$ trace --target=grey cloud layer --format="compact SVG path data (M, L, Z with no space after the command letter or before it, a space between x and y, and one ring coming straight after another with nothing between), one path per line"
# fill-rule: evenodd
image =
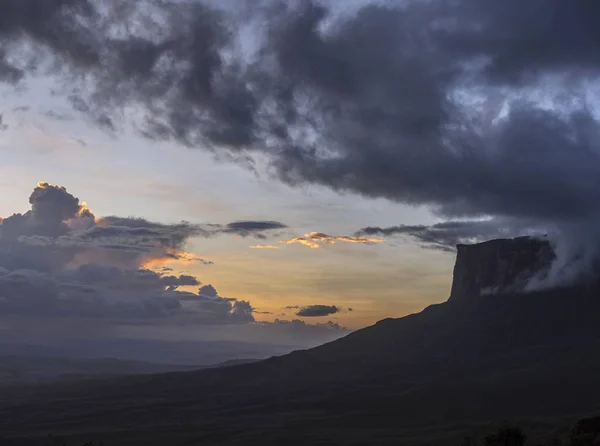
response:
M204 324L254 323L253 308L249 302L219 296L215 288L209 285L202 286L196 294L177 290L181 286L191 287L200 285L198 278L188 275L172 275L169 268L156 272L146 268L147 262L169 260L199 261L208 264L212 263L182 250L190 237L209 237L220 234L232 234L260 236L265 231L284 228L283 224L275 222L247 221L221 225L196 225L185 222L174 224L162 224L138 218L122 218L113 216L98 218L81 202L63 187L40 182L28 199L32 209L22 214L15 214L0 221L0 313L7 314L105 318L113 320L129 320L170 317L187 317Z
M112 228L119 228L124 232L129 231L129 234L139 233L140 235L153 234L160 236L161 232L167 231L169 234L167 238L171 240L169 247L175 248L181 241L193 236L200 237L209 237L222 234L229 234L244 237L265 238L264 234L273 231L286 229L288 226L280 222L272 221L237 221L226 224L191 224L187 222L176 224L166 225L149 221L139 218L123 218L111 216L102 218L99 222L99 226L109 226ZM166 238L165 242L170 242Z
M12 270L0 269L0 311L4 314L15 314L23 316L36 315L51 317L100 318L113 321L128 322L169 317L191 317L196 323L209 324L221 324L253 322L252 308L248 302L225 298L216 295L208 297L193 293L176 291L179 286L189 286L198 285L198 280L190 276L163 276L148 270L140 270L132 271L89 264L53 276L33 270Z

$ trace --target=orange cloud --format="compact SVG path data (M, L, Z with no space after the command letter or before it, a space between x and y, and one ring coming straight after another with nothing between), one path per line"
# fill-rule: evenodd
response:
M345 236L340 236L330 235L319 232L311 232L302 237L298 237L287 240L280 241L280 243L287 244L301 244L314 249L320 247L319 243L334 244L338 241L350 243L370 244L381 243L385 240L377 238L372 238Z
M199 262L206 264L212 264L212 262L199 257L196 254L179 250L170 248L166 248L165 250L161 250L155 254L151 254L141 263L140 268L145 269L157 269L172 263L178 262L182 263Z
M359 243L366 244L383 243L384 239L369 238L361 237L339 236L337 236L336 240L342 241L350 243Z
M249 248L254 249L279 249L279 246L273 245L254 245L249 247Z
M291 245L292 244L301 244L306 246L310 248L316 249L320 247L318 244L313 242L306 238L302 237L297 237L289 240L281 240L280 243L285 244Z
M78 215L90 214L93 213L87 206L87 204L85 201L81 203L79 208Z

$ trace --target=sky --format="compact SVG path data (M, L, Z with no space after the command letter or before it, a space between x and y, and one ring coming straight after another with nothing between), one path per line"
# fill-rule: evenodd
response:
M117 355L114 342L149 342L160 361L174 345L197 345L197 351L222 350L221 357L274 354L326 342L388 317L400 317L448 299L456 244L520 235L551 234L561 262L589 262L580 250L596 250L583 234L597 234L599 187L597 98L599 6L594 1L539 0L375 1L168 1L10 0L0 6L0 116L0 193L0 344L39 344L65 352L77 351L77 342L89 342L88 354ZM183 352L176 360L205 362L209 356Z

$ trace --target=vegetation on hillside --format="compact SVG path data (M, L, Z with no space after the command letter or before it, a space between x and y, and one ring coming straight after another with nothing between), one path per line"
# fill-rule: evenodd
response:
M600 446L600 417L580 419L565 438L554 438L543 443L528 442L528 438L525 432L521 428L511 425L504 425L487 435L480 441L474 437L469 437L465 438L461 446L524 446L528 445L535 446Z

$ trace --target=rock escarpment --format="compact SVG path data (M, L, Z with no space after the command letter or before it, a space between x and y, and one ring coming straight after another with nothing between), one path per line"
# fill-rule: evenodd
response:
M450 301L461 301L473 299L488 293L507 292L517 292L523 290L532 277L540 277L546 273L555 257L553 250L549 242L545 239L526 237L519 237L514 239L498 239L472 245L458 245Z

